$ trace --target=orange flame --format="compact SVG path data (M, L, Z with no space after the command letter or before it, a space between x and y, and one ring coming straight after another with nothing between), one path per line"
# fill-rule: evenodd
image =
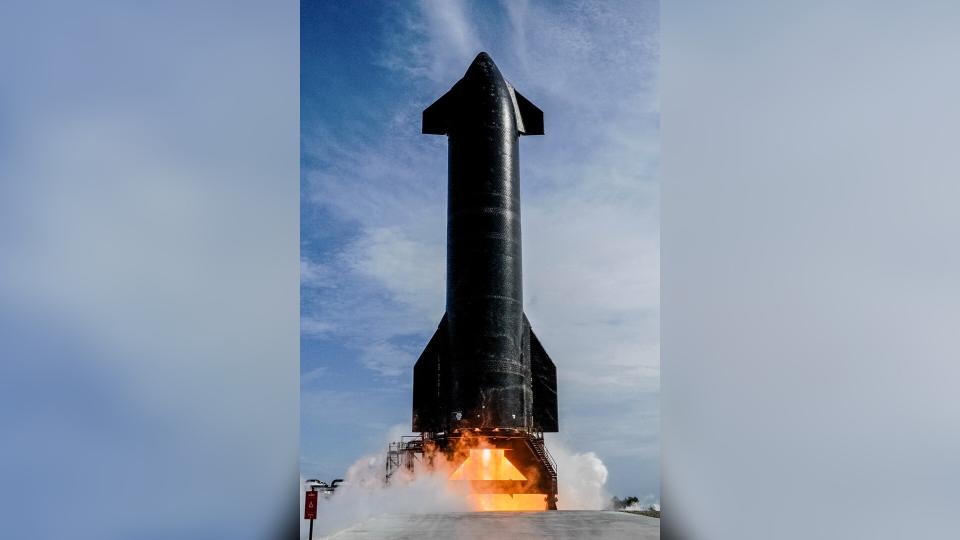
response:
M504 449L479 448L481 449L470 449L468 457L450 476L450 480L526 480L526 477L506 458Z
M472 481L499 480L522 481L529 479L508 458L504 449L495 448L483 437L473 437L468 441L461 441L459 451L461 455L466 454L466 458L448 478L452 481ZM468 500L475 511L541 511L545 509L545 494L472 493L468 495Z
M545 495L541 494L473 494L467 497L475 511L543 511L545 507Z

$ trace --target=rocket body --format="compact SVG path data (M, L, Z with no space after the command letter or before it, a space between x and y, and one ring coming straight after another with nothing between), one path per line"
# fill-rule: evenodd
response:
M446 313L414 369L413 431L442 432L473 428L497 428L530 431L557 431L555 367L532 332L523 310L519 172L519 135L543 134L542 112L517 92L506 82L488 54L482 52L452 89L423 112L423 133L448 135L448 197Z

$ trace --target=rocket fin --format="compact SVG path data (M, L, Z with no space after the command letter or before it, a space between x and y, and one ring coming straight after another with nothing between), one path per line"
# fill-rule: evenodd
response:
M444 135L448 134L457 99L463 80L456 83L451 89L423 111L422 116L422 134ZM512 98L518 131L520 135L544 135L543 113L540 109L507 83L507 86Z
M522 135L544 135L544 126L543 113L540 109L512 87L510 86L511 93L513 94L519 132Z
M440 323L437 330L430 340L414 366L412 432L436 432L442 430L441 389L440 372L447 349L447 318L445 314Z
M443 135L448 134L450 126L451 112L461 82L458 81L451 89L423 111L422 116L422 133L426 134Z
M556 368L553 362L534 333L527 320L525 315L524 320L529 332L530 356L532 383L532 410L534 425L544 432L558 432L557 389Z

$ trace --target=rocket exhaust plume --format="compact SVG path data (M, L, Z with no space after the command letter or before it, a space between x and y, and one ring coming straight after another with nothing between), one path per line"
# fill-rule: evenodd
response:
M558 431L556 369L524 315L522 295L519 166L519 135L543 135L543 112L507 83L489 55L482 52L476 57L461 80L423 112L423 133L448 136L448 200L446 312L414 368L412 429L422 435L391 445L387 463L387 481L401 469L413 470L418 459L426 467L453 466L450 482L469 490L479 509L557 509L557 469L544 443L543 433Z

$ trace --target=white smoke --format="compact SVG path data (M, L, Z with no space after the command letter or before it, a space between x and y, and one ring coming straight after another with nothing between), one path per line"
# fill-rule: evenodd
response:
M317 518L314 524L314 535L321 538L383 513L420 513L470 511L469 506L465 497L452 492L445 476L441 475L422 474L408 482L395 482L386 487L383 482L385 461L382 457L366 456L352 465L345 476L344 481L330 498L319 500ZM304 522L301 528L301 537L306 539L308 522Z
M441 468L435 471L417 470L413 476L400 469L389 486L384 484L386 456L382 453L362 457L349 467L343 477L344 481L330 498L319 498L313 538L322 538L383 513L422 513L472 511L472 507L466 493L457 492L448 480L451 471ZM557 465L559 487L558 510L603 510L607 505L611 497L604 488L609 474L606 467L594 452L577 453L568 449L557 441L548 441L547 446ZM397 441L404 432L403 426L395 426L390 432L388 440ZM301 539L307 538L309 521L301 521ZM304 496L301 488L300 509L302 514Z
M610 496L605 489L608 473L607 469L600 458L593 452L576 453L553 441L548 441L548 449L556 462L558 474L558 510L601 510L605 508L610 500Z
M328 498L321 497L318 503L317 518L314 524L314 538L322 538L383 513L422 513L468 511L472 509L464 494L456 492L448 481L449 472L442 469L432 472L418 469L415 475L406 475L404 470L399 471L389 486L384 484L386 465L385 453L362 457L349 467L343 477L344 482L338 486L334 494ZM404 432L401 425L390 430L389 441L397 441ZM301 539L307 538L309 521L302 521ZM301 512L303 508L303 493L301 493Z

